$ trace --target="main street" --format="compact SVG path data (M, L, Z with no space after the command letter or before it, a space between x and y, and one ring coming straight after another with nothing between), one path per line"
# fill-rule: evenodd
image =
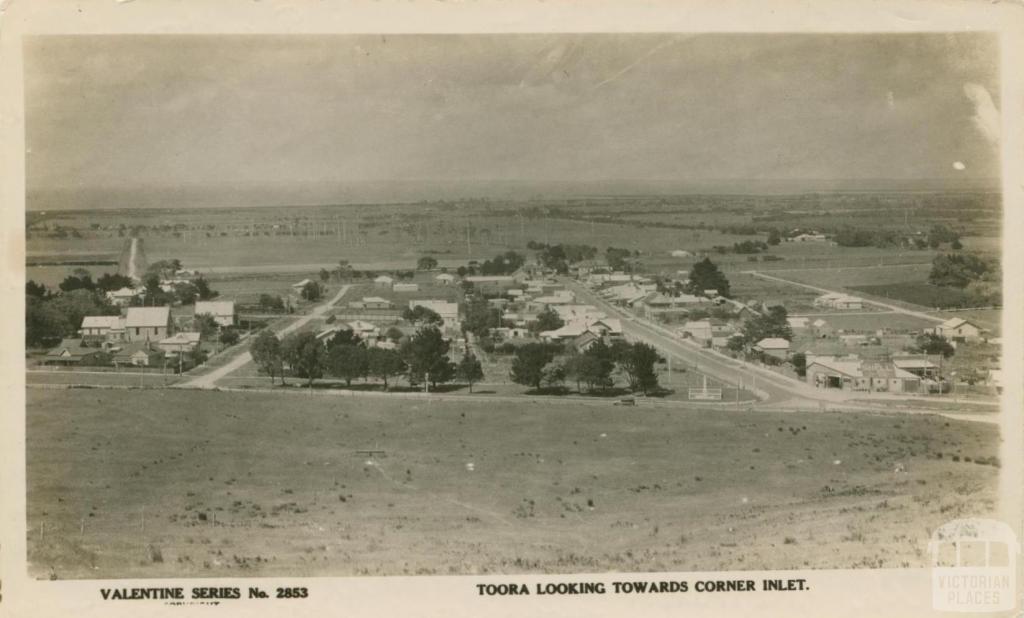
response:
M836 402L848 398L842 393L819 391L800 381L775 373L770 370L734 359L715 351L703 348L691 341L682 339L664 327L637 316L602 299L592 290L573 280L566 280L579 299L603 309L609 316L621 319L624 335L629 338L646 342L662 352L691 365L695 365L698 371L730 385L742 384L744 388L754 391L764 403L777 404L784 402L789 406L816 406L821 402Z

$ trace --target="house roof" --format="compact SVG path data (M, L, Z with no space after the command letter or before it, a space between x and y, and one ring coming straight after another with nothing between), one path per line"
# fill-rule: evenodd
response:
M356 320L346 323L352 330L357 331L364 332L377 330L379 328L372 323L360 320Z
M926 369L937 368L938 366L926 358L894 358L892 362L897 367L904 369Z
M199 332L183 331L176 334L170 337L163 339L158 342L161 345L174 345L195 344L199 342L201 335Z
M782 338L764 338L755 345L762 350L788 350L790 347L790 342Z
M969 321L958 317L954 317L947 320L941 324L941 327L945 329L954 329L960 327L964 325L968 325L977 328L977 326Z
M455 276L448 273L442 273L435 276L435 279L440 280L454 280Z
M64 357L74 359L79 359L85 356L99 352L99 348L82 347L80 339L63 339L58 346L54 347L46 353L46 358L57 358Z
M127 309L126 323L126 327L165 327L168 323L170 319L170 307L162 306L164 307L132 307Z
M827 356L823 357L812 357L807 359L807 368L816 364L841 374L851 377L863 377L860 359L855 357L851 358L841 358Z
M156 349L147 341L142 341L138 342L128 342L120 344L115 348L110 348L115 360L120 360L138 355L140 352L149 355L162 354L162 351Z
M394 281L394 278L386 275L380 275L374 279L374 282L379 283L390 283Z
M374 296L370 297L363 297L362 300L363 303L385 303L390 304L390 301L381 297Z
M233 300L223 300L221 301L196 301L194 309L195 315L207 314L211 314L215 316L233 316L235 313L235 305Z
M309 283L311 283L311 280L307 278L300 281L292 285L293 288L301 288L308 284Z
M129 287L124 287L113 291L107 292L107 296L108 295L115 298L130 298L135 296L141 293L140 291Z
M81 327L82 329L89 328L98 328L117 329L122 318L121 316L117 315L113 316L84 316Z

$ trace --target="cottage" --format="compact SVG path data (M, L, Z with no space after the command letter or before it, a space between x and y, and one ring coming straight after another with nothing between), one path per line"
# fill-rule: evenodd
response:
M418 306L431 310L442 318L444 327L448 329L457 329L459 326L459 307L457 303L440 300L434 300L411 300L408 305L410 309L414 309Z
M114 305L120 307L125 307L130 305L136 297L143 293L143 288L136 289L128 287L124 287L117 290L106 292L106 298Z
M934 329L936 333L952 341L960 343L977 341L980 340L982 331L978 326L967 320L958 317L951 318Z
M788 357L790 349L790 342L786 339L774 337L776 338L765 338L757 342L754 347L755 350L769 356L783 360Z
M939 366L931 361L926 355L909 355L911 356L894 357L892 360L893 365L898 368L922 378L934 379L939 376Z
M141 341L158 341L169 336L173 329L169 307L132 307L128 308L125 321L125 339L130 342Z
M233 326L235 323L235 303L231 300L223 300L219 301L195 301L193 316L198 316L206 314L211 315L216 323L220 326L225 327Z
M384 298L375 296L371 297L364 297L359 301L352 301L348 303L349 308L356 309L383 310L391 309L393 305L390 301Z
M391 287L394 283L394 278L387 275L380 275L374 279L375 286L380 287Z
M296 283L291 286L292 290L292 294L297 295L301 295L302 291L308 284L313 283L313 281L307 278L300 281Z
M351 329L356 334L363 338L375 337L379 334L380 330L378 326L369 322L361 320L355 320L347 323L347 327ZM341 327L344 328L345 324Z
M43 361L46 365L70 365L87 364L96 359L103 351L101 348L84 346L82 341L78 339L63 339L59 345L47 352Z
M179 332L172 336L161 340L157 344L158 348L166 354L174 354L178 355L190 352L196 348L200 342L200 332Z
M455 276L448 273L442 273L436 276L435 275L435 280L438 284L447 286L448 285L452 285L456 279Z
M160 366L163 362L165 357L163 351L154 346L148 341L134 341L110 349L112 356L112 360L115 365L127 365L139 367L143 367Z
M86 342L111 341L117 341L123 339L125 330L124 317L119 315L115 316L84 316L81 327L78 331Z

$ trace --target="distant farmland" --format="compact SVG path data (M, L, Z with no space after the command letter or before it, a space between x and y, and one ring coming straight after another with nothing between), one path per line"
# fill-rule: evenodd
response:
M874 285L846 286L850 289L883 298L898 300L924 307L942 309L974 307L978 302L968 294L956 288L936 286L931 284L912 281Z

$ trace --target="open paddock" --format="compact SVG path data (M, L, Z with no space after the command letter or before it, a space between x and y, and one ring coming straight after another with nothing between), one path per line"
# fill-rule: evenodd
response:
M27 499L28 557L34 577L78 578L537 573L925 566L925 532L956 516L988 514L993 507L997 469L989 464L997 446L996 427L938 417L705 409L684 410L527 402L427 401L310 395L197 391L27 390ZM366 456L361 449L380 449L385 456Z

